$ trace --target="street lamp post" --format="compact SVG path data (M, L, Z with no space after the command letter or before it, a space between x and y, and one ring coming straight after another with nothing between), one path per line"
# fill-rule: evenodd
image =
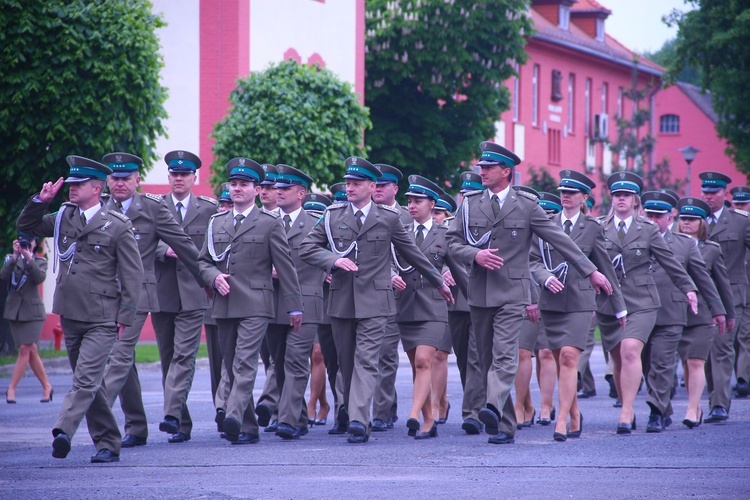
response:
M691 196L691 165L695 157L699 150L691 146L687 146L678 150L683 156L687 164L686 179L686 196Z

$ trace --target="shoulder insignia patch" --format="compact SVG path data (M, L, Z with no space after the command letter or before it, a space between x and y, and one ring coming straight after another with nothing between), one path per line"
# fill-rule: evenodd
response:
M655 226L655 224L651 221L645 218L642 218L637 221L640 223L649 224L647 225Z
M209 217L212 219L222 215L226 215L228 213L226 212L217 212Z
M514 192L516 193L514 194L522 196L537 203L540 199L538 197L532 194L522 190L518 190Z
M486 190L473 190L475 191L470 191L463 194L464 197L473 196L484 192Z
M378 207L382 209L384 209L393 213L399 214L400 212L400 210L396 208L391 207L386 205L381 204L377 204Z
M118 210L109 210L109 215L113 216L119 219L124 222L127 222L131 220L127 217L127 216L123 214Z
M278 213L271 211L268 210L262 207L261 206L260 211L261 213L265 214L274 218L274 219L278 219L280 216Z
M750 217L750 212L743 210L737 209L733 209L732 211L746 217Z
M67 206L75 208L77 208L77 205L73 203L69 202L65 202L61 204L63 205L61 206Z
M719 248L721 247L719 243L711 240L706 239L704 242L705 244L714 246Z
M331 210L343 208L349 206L348 202L343 202L345 203L335 203L327 207L326 210Z
M600 219L588 214L586 214L585 219L596 223L599 225L602 225L603 223L602 219L601 221Z
M205 196L201 196L203 195L199 196L198 195L198 199L208 202L215 206L218 206L218 201L212 198Z
M142 197L156 202L160 203L165 200L162 196L149 193L142 193Z

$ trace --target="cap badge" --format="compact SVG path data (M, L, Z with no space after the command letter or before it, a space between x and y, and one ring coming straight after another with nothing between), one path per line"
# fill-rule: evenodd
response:
M121 162L122 160L122 155L116 155L116 160L117 162Z
M687 204L689 205L693 205L693 198L688 198L687 200Z
M566 177L570 177L571 175L571 171L569 170L565 170L564 169L563 174Z
M239 161L239 165L244 166L245 164L245 158L240 158Z
M310 200L315 200L317 199L316 194L311 194L310 198L312 199Z
M626 176L625 172L620 172L619 175L620 179L624 179L623 180L627 177Z
M713 172L707 172L706 175L707 178L712 179L713 177Z
M177 154L179 158L183 158L184 156L184 151L178 151Z
M352 165L357 165L357 157L353 157L352 160Z

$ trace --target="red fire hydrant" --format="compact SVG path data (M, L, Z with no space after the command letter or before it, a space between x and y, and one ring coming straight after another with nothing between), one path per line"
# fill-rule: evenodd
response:
M63 331L59 322L53 329L54 337L54 348L57 352L61 350L61 344L63 337Z

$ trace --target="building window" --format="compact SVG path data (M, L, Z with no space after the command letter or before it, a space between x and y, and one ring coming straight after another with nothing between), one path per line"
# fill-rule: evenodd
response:
M539 65L535 64L533 68L532 89L532 126L538 126L539 118L539 78L540 70Z
M602 113L607 114L608 112L608 85L605 81L602 85L601 105L602 105L601 109Z
M515 122L519 121L520 115L520 68L518 63L514 63L514 69L516 73L513 79L513 100L512 104L513 114L513 121Z
M600 42L604 42L605 38L605 20L599 17L596 21L596 40Z
M575 104L575 75L571 73L569 76L568 89L568 133L574 134L574 120L575 112L574 114Z
M561 4L559 7L559 22L558 26L560 29L569 30L570 14L570 6Z
M618 87L617 104L617 116L618 120L622 119L623 117L623 91L622 87Z
M585 135L589 136L591 132L591 96L592 82L590 78L587 78L586 80L584 100L585 100L585 114L584 121Z
M668 114L660 116L660 133L671 134L675 134L680 132L680 119L678 115Z
M548 132L548 161L550 165L561 165L561 129L554 129L550 128Z

